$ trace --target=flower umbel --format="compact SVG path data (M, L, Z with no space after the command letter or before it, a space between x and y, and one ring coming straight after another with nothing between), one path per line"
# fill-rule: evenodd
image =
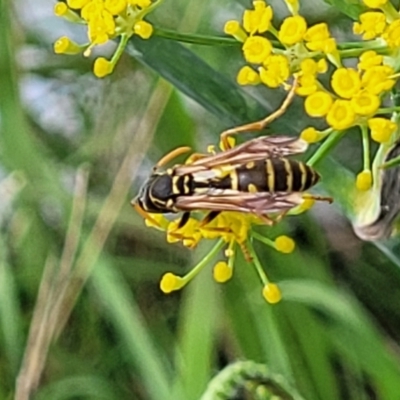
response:
M73 22L83 23L87 25L88 43L81 45L76 44L66 37L63 37L57 40L54 46L55 52L59 54L76 54L82 51L85 56L89 56L94 46L103 44L115 38L120 37L119 45L110 61L102 57L94 61L94 74L101 78L111 73L123 52L129 38L135 34L144 39L148 39L153 34L153 29L152 25L143 19L146 15L160 5L163 0L157 0L153 2L149 0L69 0L66 3L60 2L55 5L54 11L56 15Z

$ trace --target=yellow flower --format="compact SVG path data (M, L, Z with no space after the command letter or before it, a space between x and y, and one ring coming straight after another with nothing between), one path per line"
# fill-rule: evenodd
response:
M372 185L372 175L371 171L366 169L357 175L356 180L356 186L358 190L362 191L366 191L370 189Z
M296 89L296 94L300 96L307 96L317 91L318 89L317 80L314 74L304 74L298 77L298 86Z
M348 99L355 95L360 90L361 86L361 80L359 74L356 70L349 68L339 68L333 73L331 81L331 85L336 94L344 98Z
M98 77L98 78L102 78L112 73L114 68L114 64L110 61L103 57L100 57L95 60L93 68L94 75Z
M351 105L355 113L365 116L374 114L378 109L380 105L380 100L378 96L370 93L367 91L361 91L356 95L351 98Z
M325 92L321 91L317 91L310 95L306 98L304 106L307 114L313 117L322 117L326 115L330 109L333 103L333 99L331 95Z
M281 292L279 288L276 284L273 283L269 283L264 286L263 291L262 293L264 298L267 302L271 304L275 304L279 302L282 298L282 296Z
M301 132L300 137L302 139L308 143L315 143L321 140L324 136L317 130L313 127L308 127Z
M108 11L113 15L117 15L119 14L126 9L127 5L127 4L126 0L104 0L104 6L107 11Z
M257 64L262 64L271 53L272 49L272 45L270 41L264 37L258 36L252 36L247 38L243 45L242 49L244 54L244 57L247 62Z
M92 44L102 44L106 42L114 35L115 31L115 23L114 19L110 13L106 11L101 11L103 12L91 16L91 18L88 22L88 33L89 39Z
M185 284L182 278L170 272L164 274L160 282L160 288L163 293L168 294L174 291L181 289L184 285Z
M385 15L381 12L374 12L365 12L360 15L360 22L355 22L353 26L353 32L356 34L363 34L363 40L370 40L375 38L381 35L384 31L386 27L386 19Z
M371 131L371 138L375 141L379 143L385 143L389 141L392 135L397 129L397 125L393 122L387 119L383 118L372 118L368 120L368 126Z
M153 31L153 26L149 23L143 20L141 20L136 23L133 28L134 32L143 39L147 39L152 35Z
M364 3L367 7L372 8L379 8L387 3L388 0L363 0Z
M332 106L327 115L326 119L328 124L333 128L339 130L344 130L354 125L355 121L355 114L351 106L350 101L344 100L335 100Z
M362 76L361 80L363 88L373 94L379 95L383 92L390 90L395 84L395 80L388 78L395 73L392 67L384 65L369 68Z
M261 81L268 86L272 88L276 88L283 83L288 79L290 75L289 64L287 57L280 55L271 55L266 59L264 63L264 67L260 67L259 72Z
M80 9L83 7L92 0L67 0L67 3L68 7L75 9Z
M328 25L325 23L319 23L307 29L306 34L305 32L304 38L307 42L322 41L327 40L330 36Z
M273 15L273 11L271 6L267 6L265 2L261 0L257 0L253 2L254 10L245 10L243 17L243 26L246 31L253 35L258 32L259 33L264 33L269 29L270 25Z
M81 53L80 52L82 51L82 46L79 45L64 35L63 37L59 38L54 44L54 52L57 54L71 54L69 55Z
M213 273L214 280L219 283L223 283L231 279L233 273L233 269L229 266L227 262L223 261L220 261L214 266Z
M295 248L295 243L293 239L287 236L283 235L277 237L274 242L276 250L282 253L288 254L293 252Z
M300 16L296 15L297 16L288 17L284 20L280 28L278 35L280 42L286 45L293 45L296 43L300 42L303 38L306 32L307 28L307 24L304 18Z
M382 35L382 37L386 42L389 47L393 48L400 47L400 19L396 19L395 21L391 22Z
M259 76L258 73L248 66L243 66L239 71L237 76L237 80L238 84L243 85L256 85L260 83L261 81Z
M382 55L378 55L375 51L371 50L367 51L366 51L360 56L360 60L358 64L358 69L363 70L367 70L371 68L382 64L383 60L383 56Z
M238 21L234 20L230 20L225 23L224 30L225 33L232 36L237 40L241 42L243 42L247 39L248 35L246 33L240 25Z

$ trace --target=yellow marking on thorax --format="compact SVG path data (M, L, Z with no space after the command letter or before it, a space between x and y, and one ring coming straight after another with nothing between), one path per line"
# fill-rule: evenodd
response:
M254 168L255 164L256 163L252 161L250 162L249 162L245 165L247 169L251 169Z
M177 195L181 193L180 192L179 189L178 184L180 177L178 176L174 176L172 179L172 193Z
M258 191L257 186L251 183L250 183L247 188L249 193L257 193Z
M299 190L299 191L303 191L305 188L306 183L307 179L307 170L305 166L302 162L298 162L300 163L298 164L301 172L301 186Z
M237 191L239 190L239 184L238 175L236 170L234 170L230 172L231 184L231 189Z
M183 186L184 194L186 194L190 193L189 181L190 179L188 175L186 175L185 177L184 175Z
M293 190L293 174L290 162L288 159L283 158L281 159L284 163L284 166L287 173L287 191L290 192Z
M270 192L274 192L275 190L275 171L271 160L267 158L266 163L266 168L268 185Z

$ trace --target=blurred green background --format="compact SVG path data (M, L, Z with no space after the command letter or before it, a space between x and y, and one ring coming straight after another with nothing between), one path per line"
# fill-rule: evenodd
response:
M53 55L52 43L65 33L77 41L85 42L85 27L70 24L52 15L53 1L0 1L0 399L155 399L200 399L211 379L223 368L236 360L251 360L265 365L293 389L294 396L282 394L282 398L324 399L400 399L400 253L397 239L375 245L357 240L346 217L346 202L339 198L334 205L321 204L305 215L289 218L277 227L260 229L272 237L284 233L296 239L297 249L288 256L261 246L255 247L270 278L282 287L283 301L271 307L260 297L261 286L253 268L239 256L233 278L221 286L212 280L211 266L180 292L164 296L157 285L165 271L182 275L208 252L212 243L204 243L194 251L166 243L164 233L145 227L142 220L128 204L148 175L152 166L163 154L180 145L189 145L202 152L210 142L216 144L222 129L259 118L277 107L285 93L264 89L246 90L235 85L235 74L243 63L239 46L210 46L184 45L157 36L147 41L133 39L112 76L100 81L91 73L92 58ZM155 27L214 36L221 35L225 20L239 17L249 1L167 0L149 19ZM359 140L349 134L334 152L339 164L321 164L324 179L317 191L335 196L335 190L347 185L345 168L360 170L361 152ZM302 10L310 22L329 20L334 31L343 37L351 31L351 21L326 4L306 0ZM296 100L290 111L271 127L276 132L295 135L310 122L303 115L301 101ZM234 399L271 398L268 390L251 395L239 390ZM273 4L278 20L285 14L283 4ZM111 42L94 54L106 54L114 49Z

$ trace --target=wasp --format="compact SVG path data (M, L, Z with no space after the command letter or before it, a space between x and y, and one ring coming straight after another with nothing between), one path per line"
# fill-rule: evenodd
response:
M194 153L186 164L179 164L165 170L159 169L179 155L191 150L187 147L181 147L164 156L156 165L148 179L141 188L137 197L132 201L132 205L146 218L148 213L183 213L178 228L183 227L188 220L192 211L209 211L202 224L208 223L222 211L235 211L254 214L268 224L273 224L270 214L277 213L283 216L292 208L302 203L305 197L331 201L331 199L318 196L305 195L303 192L315 185L321 177L314 169L302 162L287 157L305 152L308 145L303 139L284 136L262 136L248 141L234 147L230 146L229 137L234 134L250 130L259 130L283 113L293 97L295 84L282 105L276 112L263 120L227 130L221 134L221 142L226 150L216 154L207 155Z

